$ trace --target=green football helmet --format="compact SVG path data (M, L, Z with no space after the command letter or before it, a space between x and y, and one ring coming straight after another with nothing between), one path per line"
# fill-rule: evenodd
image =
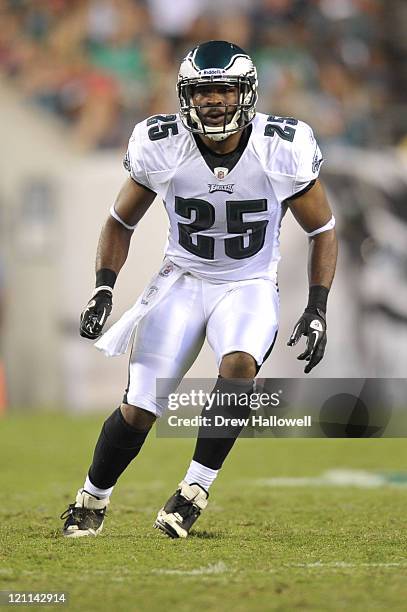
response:
M224 140L229 136L247 126L253 119L255 115L255 106L258 98L257 91L258 82L256 69L250 57L243 49L232 43L224 41L209 41L199 45L189 52L181 64L178 76L177 91L180 103L180 117L185 127L192 132L202 134L216 141ZM194 87L198 85L207 85L214 83L236 86L238 90L238 103L229 106L235 107L233 115L225 111L223 125L217 126L207 126L203 121L199 106L194 105L193 100Z

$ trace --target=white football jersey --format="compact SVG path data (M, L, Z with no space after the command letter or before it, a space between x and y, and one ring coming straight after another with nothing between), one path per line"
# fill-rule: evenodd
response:
M267 278L275 281L279 257L279 235L281 220L286 208L285 200L300 192L312 181L318 177L322 156L311 128L306 124L291 118L283 118L257 113L253 121L251 135L239 160L229 173L220 167L213 172L207 164L191 133L185 129L178 115L157 115L137 124L130 139L124 165L134 180L155 192L162 198L170 223L166 254L173 262L197 276L215 282L228 282L259 278Z

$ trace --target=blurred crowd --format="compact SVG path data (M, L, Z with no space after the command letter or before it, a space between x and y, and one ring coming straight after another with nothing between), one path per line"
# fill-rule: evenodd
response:
M406 115L401 92L403 77L399 69L403 62L404 30L394 11L404 9L402 0L199 0L17 0L0 0L0 73L17 87L27 101L38 105L70 124L75 140L85 149L124 146L135 122L153 113L169 113L177 110L175 87L178 65L186 51L200 41L215 39L230 40L243 47L252 55L259 72L259 110L277 115L294 116L311 123L322 145L331 141L374 147L401 143L406 133Z

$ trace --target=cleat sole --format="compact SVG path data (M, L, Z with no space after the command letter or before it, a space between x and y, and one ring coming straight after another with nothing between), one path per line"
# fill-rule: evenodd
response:
M161 522L157 520L154 524L153 527L160 530L161 531L166 535L172 539L179 539L180 537L178 533L169 525L163 522Z
M88 536L95 537L100 534L103 528L103 524L96 530L92 529L82 530L67 530L62 532L63 536L67 538L77 538L84 537Z

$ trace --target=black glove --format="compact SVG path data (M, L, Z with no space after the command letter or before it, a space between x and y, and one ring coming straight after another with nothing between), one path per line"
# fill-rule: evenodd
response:
M105 286L95 290L95 292L82 313L80 319L80 335L83 337L94 340L100 336L104 325L112 309L112 290Z
M306 310L297 323L288 342L288 346L295 346L303 335L307 337L307 343L305 351L298 356L297 359L309 361L304 370L305 373L309 373L323 358L327 341L326 328L326 321L325 314L321 309L317 308L312 312Z

